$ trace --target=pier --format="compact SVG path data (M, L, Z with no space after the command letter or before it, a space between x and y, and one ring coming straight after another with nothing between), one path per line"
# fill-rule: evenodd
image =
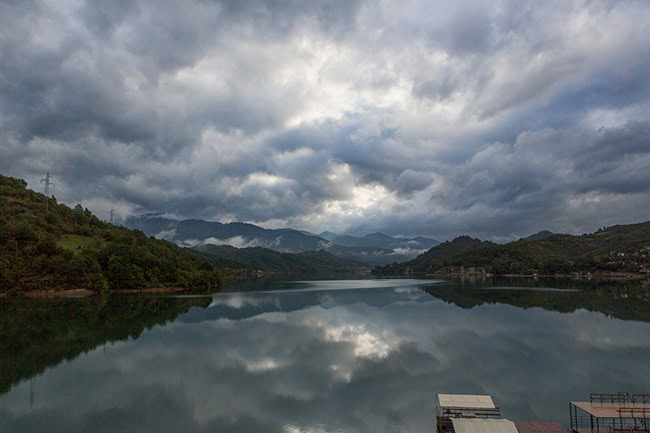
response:
M569 433L562 425L556 422L544 421L513 421L503 418L500 410L494 403L491 396L487 395L443 394L436 394L436 409L437 433Z
M640 394L619 393L615 394L590 394L590 401L580 402L570 402L569 406L570 412L570 425L573 433L650 433L650 394Z

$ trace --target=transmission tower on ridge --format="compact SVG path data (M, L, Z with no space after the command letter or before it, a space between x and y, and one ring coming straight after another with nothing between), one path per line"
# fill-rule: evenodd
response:
M45 205L45 212L47 215L48 209L49 188L50 186L54 187L54 183L51 182L52 177L48 171L46 174L45 178L41 180L41 183L44 183Z

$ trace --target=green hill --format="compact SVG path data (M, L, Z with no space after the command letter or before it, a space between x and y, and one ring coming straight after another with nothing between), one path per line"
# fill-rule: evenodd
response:
M483 241L466 236L461 236L449 241L445 242L430 249L426 252L409 261L401 263L395 263L386 266L375 268L372 272L379 275L400 275L408 273L424 273L429 272L432 266L438 266L442 265L448 260L464 252L476 249L495 246L497 244L487 241Z
M355 272L362 268L363 264L355 261L341 258L324 251L310 251L299 253L282 253L261 247L243 248L239 249L228 245L208 245L197 247L198 250L221 260L225 260L237 264L243 268L247 268L253 271L260 270L266 273L283 274L302 274Z
M198 289L215 288L220 285L221 275L219 267L192 251L181 248L167 242L147 237L144 233L112 225L101 221L88 210L78 205L74 210L63 204L57 204L55 197L48 200L49 212L45 213L45 195L27 189L26 181L0 175L0 292L5 294L37 290L89 289L95 291L123 289L174 288Z
M527 240L531 241L532 240L541 240L545 239L554 235L554 233L550 231L546 230L543 230L520 240Z
M577 236L562 234L536 236L501 245L464 237L458 238L435 247L411 261L375 269L374 273L385 275L390 274L397 275L412 272L444 272L448 273L481 272L500 274L568 274L577 272L602 273L622 272L629 273L646 273L650 265L650 222L627 225L619 225L601 229L594 233Z
M522 240L502 245L496 245L490 248L468 251L449 260L444 264L448 271L455 271L459 268L480 267L497 274L519 273L530 274L565 274L575 272L624 272L635 273L641 271L650 264L650 250L644 248L650 244L650 221L641 224L619 225L603 229L593 233L580 236L556 235L533 241Z

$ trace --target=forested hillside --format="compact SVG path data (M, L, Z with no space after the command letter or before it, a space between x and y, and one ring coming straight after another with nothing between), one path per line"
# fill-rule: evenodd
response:
M78 205L74 210L63 204L58 204L55 198L48 199L48 213L45 212L45 195L27 189L26 181L0 175L0 293L13 293L36 290L90 289L94 291L169 287L193 289L213 289L219 286L221 279L220 268L196 253L176 246L167 242L150 238L141 232L115 226L101 221L88 210Z
M260 270L268 274L302 274L307 275L312 274L358 272L364 265L358 262L338 257L324 251L311 251L299 253L282 253L268 249L259 247L239 249L228 245L211 245L207 244L196 248L200 251L215 257L228 260L252 271Z
M635 224L614 226L601 229L594 233L577 236L562 234L536 236L501 245L472 239L467 237L461 237L437 246L411 261L375 269L374 273L396 275L418 272L520 274L547 274L545 275L580 273L627 273L650 274L650 222Z
M381 267L375 268L374 273L384 275L400 275L406 273L425 273L430 271L432 266L436 266L444 264L448 260L464 252L480 248L487 248L497 245L488 241L483 241L466 236L461 236L449 241L445 242L430 249L426 252L409 261L401 263L396 263Z

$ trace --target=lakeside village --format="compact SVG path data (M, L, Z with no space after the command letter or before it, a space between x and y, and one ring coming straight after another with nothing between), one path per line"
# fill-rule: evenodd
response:
M572 260L564 261L554 261L537 268L522 269L512 265L513 272L505 272L501 269L496 269L492 266L445 266L439 269L432 268L428 275L493 277L497 275L508 277L557 277L588 278L614 278L646 280L643 284L650 284L650 243L637 250L631 251L620 251L612 250L606 255L596 255L592 257L589 264L581 263ZM419 273L409 266L405 268L405 275L415 275Z

